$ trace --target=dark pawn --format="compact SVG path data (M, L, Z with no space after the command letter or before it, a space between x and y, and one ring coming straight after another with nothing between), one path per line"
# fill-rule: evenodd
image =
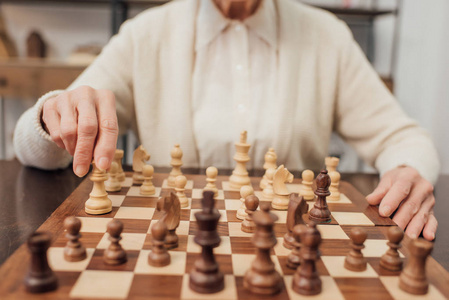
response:
M115 219L108 223L107 228L107 232L110 234L109 239L111 243L104 253L103 259L106 264L113 265L117 265L125 263L127 260L127 256L125 251L119 243L122 238L120 236L123 230L123 223L116 219Z
M317 198L313 208L309 211L309 219L316 223L327 223L331 222L331 214L328 208L326 197L330 195L329 188L331 182L330 177L327 170L322 170L316 179L316 183L317 187L315 194Z
M64 228L67 230L66 237L69 241L68 241L64 250L64 257L66 261L73 262L81 261L87 258L85 249L79 241L81 235L79 232L81 228L81 221L77 218L73 216L66 218L64 222Z
M202 247L202 252L195 262L193 269L190 274L189 287L196 292L208 294L218 292L224 289L224 275L220 272L219 267L215 259L213 252L213 248L218 247L221 240L217 230L218 221L220 217L220 213L214 207L215 203L213 191L203 191L202 207L202 211L195 213L195 217L198 224L198 230L194 239L195 242Z
M321 236L314 222L310 222L308 227L303 230L294 231L301 234L302 247L300 251L301 259L301 264L297 269L293 277L292 285L292 289L296 292L302 295L316 295L321 293L322 283L316 268L316 262L320 256L318 248L321 242Z
M152 238L152 251L149 253L148 260L149 265L156 267L161 267L169 265L171 260L170 255L164 245L165 241L165 238L167 234L167 227L165 223L161 221L159 221L151 227Z
M411 294L418 295L425 295L428 291L428 282L426 277L425 268L426 260L428 256L429 256L433 249L433 243L425 240L421 238L410 241L412 242L409 245L409 253L408 262L401 274L399 278L399 287L403 290Z
M387 244L390 248L386 252L381 258L380 262L380 266L387 270L392 271L399 271L402 269L403 263L399 255L398 249L401 247L401 242L404 236L404 231L400 228L395 226L389 228L387 235L389 241Z
M294 227L292 233L294 240L293 244L293 248L291 252L288 257L287 263L287 267L296 270L301 263L301 257L300 250L302 246L301 241L301 236L307 229L307 227L303 224L299 224Z
M253 218L256 225L256 230L251 241L257 250L255 259L252 263L250 269L244 274L244 287L252 293L266 295L272 295L281 291L282 285L282 279L280 275L276 270L270 256L270 250L277 244L277 240L273 230L274 223L278 219L277 216L270 212L270 204L265 203L261 206L261 210L254 213Z
M26 287L26 291L32 293L42 293L56 290L58 286L58 282L57 278L52 270L49 266L47 258L47 251L50 246L51 240L51 235L47 232L36 232L30 236L27 243L29 250L31 253L31 263L29 271L24 281Z
M367 262L361 251L364 247L365 249L364 243L367 237L367 234L365 230L360 228L353 228L351 231L350 237L352 241L351 245L352 249L350 251L347 255L345 259L344 267L349 270L357 272L361 272L366 270L367 266Z
M253 214L257 209L259 205L259 198L254 195L250 195L245 198L245 204L246 208L245 213L246 211L247 215L243 221L241 226L241 230L244 232L249 233L253 233L255 230L255 224L253 220Z
M287 227L287 232L284 236L283 246L288 249L294 249L295 245L295 239L292 233L294 227L299 224L305 224L303 220L303 214L308 213L308 206L307 202L302 198L304 197L297 195L299 194L292 193L289 198L289 202L288 206L286 223Z

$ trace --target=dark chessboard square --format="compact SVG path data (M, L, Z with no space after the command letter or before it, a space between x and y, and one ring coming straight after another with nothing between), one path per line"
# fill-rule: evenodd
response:
M135 274L128 296L133 299L180 299L183 276L167 275L145 275Z
M219 222L217 228L218 234L221 236L229 236L229 230L228 223L226 222ZM195 235L198 229L198 225L196 221L190 221L189 231L189 235Z
M287 265L288 257L286 256L277 256L278 259L284 275L292 275L294 274L296 270L288 268ZM320 258L317 262L316 260L316 265L318 273L321 276L329 276L329 273L322 260Z
M190 220L191 210L189 209L181 209L181 213L180 218L181 221L188 221Z
M244 277L238 276L235 277L238 299L253 299L255 298L259 300L283 300L290 299L287 292L285 285L284 280L282 280L282 287L280 293L273 295L256 295L256 296L246 289L243 284Z
M113 271L133 271L136 265L137 261L140 251L134 250L126 250L127 256L127 262L123 264L119 265L109 265L104 263L103 259L104 249L96 249L90 262L88 266L87 265L87 270Z
M381 217L379 214L378 207L369 205L365 210L364 213L376 226L396 226L396 224L393 220L388 217Z
M252 244L251 239L250 237L232 237L231 235L230 239L231 247L232 254L254 254L256 253L256 249L254 245ZM271 255L274 255L274 251L275 250L271 249Z
M95 248L103 237L104 233L81 232L81 236L80 241L85 248ZM56 239L52 245L52 247L65 247L68 240L67 239L64 233L61 233Z
M240 222L243 220L238 219L236 216L237 211L235 210L227 210L226 213L227 217L227 221L230 222Z
M332 212L361 212L360 207L350 203L337 203L333 202L335 203L327 203L328 205L329 210ZM313 203L310 204L313 205Z
M187 249L187 246L188 236L184 235L178 235L178 247L173 249L170 249L170 251L184 251L184 253ZM152 238L151 234L147 234L147 235L145 239L144 244L142 249L147 250L152 250Z
M275 223L274 228L274 230L276 237L281 238L283 238L286 233L287 233L287 227L285 223Z
M218 263L220 271L224 274L233 274L232 260L232 256L230 255L218 254L214 254L217 263ZM200 257L201 253L187 253L186 266L186 273L191 273L189 272L193 269L194 263L199 257Z
M226 191L225 189L224 194L224 198L227 199L238 199L238 201L241 197L240 196L240 192L236 191Z
M123 232L126 233L147 233L150 226L151 220L137 219L120 219L124 226L124 228Z
M375 239L386 240L385 242L387 242L387 240L386 233L389 227L379 226L364 226L363 228L367 233L367 239ZM342 225L340 226L348 236L349 238L350 234L350 233L353 228L359 228L359 226L346 225Z
M112 207L112 211L108 213L104 214L97 215L87 214L84 209L84 208L79 211L76 216L79 217L87 217L104 218L113 218L117 212L119 208L120 207Z
M339 288L343 295L347 299L379 299L386 300L393 299L382 283L379 278L334 278Z
M351 248L350 244L352 240L330 239L323 239L319 248L320 251L322 256L346 256L350 250Z
M155 208L157 203L158 197L141 197L127 196L124 200L121 206L130 207L151 207Z
M126 195L128 192L130 188L128 187L122 187L120 191L116 192L108 192L109 195Z

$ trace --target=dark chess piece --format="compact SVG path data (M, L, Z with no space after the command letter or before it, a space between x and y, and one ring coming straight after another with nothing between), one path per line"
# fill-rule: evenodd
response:
M350 233L350 237L352 241L351 246L352 248L345 258L344 267L349 270L357 272L361 272L367 270L367 262L361 251L364 247L365 249L364 243L367 237L367 233L364 229L358 228L353 228Z
M313 208L309 211L309 219L316 223L327 223L331 222L331 213L329 209L327 204L326 197L330 195L329 188L331 181L327 170L322 170L316 179L316 183L317 187L315 194L317 198Z
M272 295L281 291L282 285L282 279L280 275L276 270L270 256L270 252L277 243L277 240L273 228L275 221L278 219L277 216L270 212L270 205L266 203L261 206L261 211L258 211L253 214L253 219L256 225L256 230L252 240L253 245L257 248L256 257L252 263L250 269L244 274L244 287L252 293L266 295Z
M162 197L158 200L157 205L157 210L164 212L164 214L160 220L164 222L168 228L168 232L165 241L165 246L167 250L173 249L178 247L179 240L176 230L180 223L181 207L180 201L177 195L173 192L171 192L169 197Z
M86 250L79 241L81 234L79 233L81 228L81 221L77 218L73 216L69 216L64 221L64 228L67 230L66 237L69 240L66 245L64 251L64 257L66 261L73 262L81 261L87 258Z
M294 239L293 246L293 248L291 252L288 257L287 263L287 267L296 270L301 263L301 249L302 245L301 240L301 236L307 229L307 227L303 224L298 224L293 228L292 235Z
M293 233L300 233L302 246L300 252L301 260L301 264L297 269L293 277L292 285L292 289L296 292L302 295L316 295L321 293L322 283L316 268L316 261L320 258L319 250L319 246L321 242L321 236L314 222L310 222L308 227L304 230L300 230Z
M27 243L29 250L31 253L31 263L29 271L24 280L26 291L32 293L43 293L55 290L58 288L58 280L48 263L47 256L47 251L50 246L51 240L51 235L47 232L36 232L30 236Z
M117 219L113 219L112 221L108 223L107 228L107 232L110 234L109 239L111 243L108 248L104 252L103 259L106 264L113 265L118 265L127 262L127 255L125 251L120 244L121 236L120 236L123 230L123 223Z
M396 226L394 226L389 228L387 235L389 242L386 244L390 247L386 252L381 258L380 262L380 266L387 270L392 271L399 271L402 269L403 263L399 255L398 249L401 247L401 242L404 236L404 233L402 229Z
M162 221L158 221L157 223L153 225L151 229L152 237L152 250L148 256L148 263L152 266L157 267L161 267L169 265L171 260L170 255L164 245L165 243L165 238L167 234L167 228L166 224Z
M217 230L218 221L221 215L215 207L214 191L203 191L202 207L202 211L195 213L195 217L198 224L198 230L195 236L194 241L203 248L200 257L198 257L190 274L189 287L196 292L206 294L219 292L224 289L224 275L220 272L219 267L215 259L213 252L213 248L218 247L221 240Z
M245 198L245 203L246 209L245 211L247 214L241 225L241 230L244 232L248 233L252 233L254 232L256 227L254 222L253 219L253 214L257 209L259 205L259 198L254 195L250 195Z
M290 196L287 213L287 219L286 223L287 227L287 232L284 236L283 246L288 249L294 249L295 239L293 236L292 231L295 226L299 224L305 224L303 220L303 214L307 213L309 207L307 203L302 196L297 195L299 194L292 193Z
M409 252L408 262L404 269L400 275L399 280L399 287L403 290L411 294L418 295L422 295L427 294L428 290L428 282L426 277L425 266L427 258L433 250L433 243L420 238L411 241L408 248Z

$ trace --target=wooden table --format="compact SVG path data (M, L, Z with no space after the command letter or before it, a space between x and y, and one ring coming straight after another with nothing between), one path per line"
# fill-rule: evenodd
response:
M38 228L78 185L82 179L76 177L70 169L54 171L43 171L32 168L23 167L17 160L12 161L0 161L0 264L4 262L26 239L30 234ZM449 202L447 198L449 191L449 175L441 175L435 189L435 194L437 201L435 209L435 214L439 222L437 237L432 255L445 269L449 271L449 255L447 251L449 247L449 219L446 215L449 210ZM378 176L369 174L343 174L342 179L348 181L356 187L361 193L365 195L372 191L378 182ZM192 169L185 169L184 173L204 173L204 170ZM260 177L261 171L254 171L251 175ZM300 174L294 172L295 178ZM168 172L162 169L158 172ZM221 169L220 174L226 174Z

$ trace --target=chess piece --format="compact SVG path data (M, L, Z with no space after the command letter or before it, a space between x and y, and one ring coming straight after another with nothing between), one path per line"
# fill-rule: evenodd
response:
M265 189L267 182L267 173L268 169L276 169L277 167L276 163L277 159L277 154L275 153L274 148L269 148L269 149L265 155L264 158L265 161L263 167L266 170L261 181L260 182L260 187L263 191Z
M140 185L143 183L144 179L142 172L143 171L143 167L150 158L150 156L142 145L141 145L134 151L133 156L133 173L134 171L133 178L133 184L136 185Z
M315 195L312 187L313 183L314 175L313 171L309 170L306 170L302 172L302 187L300 191L300 195L303 196L306 201L310 201L315 199Z
M118 174L118 170L119 168L116 162L114 160L111 164L110 170L109 173L109 177L107 181L105 181L105 188L107 192L117 192L121 190L121 184L118 180L117 178Z
M302 246L300 251L301 263L294 274L292 284L292 289L296 292L302 295L316 295L321 293L322 283L316 268L316 262L320 256L318 248L321 242L321 236L314 222L310 222L308 227L304 231L300 230L294 233L301 233L300 238Z
M253 220L253 214L257 209L259 205L259 198L256 196L252 194L253 195L250 195L245 198L246 214L247 214L241 225L241 229L243 232L252 233L255 231L255 224Z
M252 293L266 295L272 295L280 292L282 285L282 278L276 270L273 262L271 259L270 252L277 243L277 240L273 228L275 221L278 219L277 216L270 212L270 205L266 203L261 204L261 210L254 213L253 215L253 219L256 225L256 230L251 241L257 250L256 257L252 263L250 269L244 274L244 287Z
M409 251L408 263L406 265L399 278L399 287L403 290L411 294L418 295L422 295L427 294L429 285L426 276L426 270L425 266L427 258L433 250L433 243L420 238L411 241L408 247Z
M202 251L194 264L194 266L190 274L189 284L190 288L196 292L209 294L218 292L224 289L224 275L220 271L213 252L213 248L218 247L221 240L217 230L218 221L220 217L220 213L214 207L215 203L213 191L203 191L202 207L202 211L194 213L198 224L198 229L194 239L195 243L202 247Z
M152 240L152 250L148 256L148 261L149 265L156 267L161 267L169 265L171 260L170 255L165 247L165 239L168 230L166 225L163 221L159 221L151 227Z
M140 188L140 194L143 195L153 195L157 192L153 184L152 179L153 181L154 167L151 165L144 165L142 170L142 174L144 178L144 180Z
M389 242L386 244L390 247L386 252L381 258L380 262L380 266L387 270L392 271L399 271L402 269L403 263L399 255L398 249L401 247L401 242L404 236L404 233L402 229L396 226L393 226L388 229L387 235Z
M64 221L64 227L66 231L66 237L68 241L64 249L64 257L66 261L73 262L82 261L87 257L86 250L79 241L81 234L79 233L81 228L81 221L77 218L73 216L69 216Z
M115 152L113 160L118 164L118 171L117 178L119 182L124 182L126 177L124 172L122 164L122 160L124 156L124 150L120 149L116 149Z
M239 189L243 186L251 184L249 176L246 168L246 164L250 159L248 153L251 145L247 143L247 131L242 131L240 137L240 142L235 143L236 153L233 157L237 164L230 177L229 180L230 187L233 189Z
M288 249L293 249L294 247L295 239L292 233L294 227L299 224L305 224L302 217L304 214L308 212L308 206L307 202L302 198L304 197L297 195L299 194L292 193L289 198L290 200L288 206L286 226L287 224L287 232L284 236L283 246Z
M92 162L93 167L92 174L89 179L93 182L93 188L89 196L89 198L85 203L85 212L88 214L95 214L95 215L108 213L112 211L112 201L108 197L108 195L106 191L104 182L108 179L108 177L105 170L100 170L97 166L96 168L95 162Z
M47 255L47 251L50 246L51 240L51 235L47 232L35 232L28 238L27 245L31 254L31 261L30 268L24 280L26 291L30 293L43 293L55 290L58 288L58 280L48 263Z
M327 198L327 200L336 201L340 200L340 196L339 185L341 176L340 173L335 171L330 171L329 174L331 181L331 183L329 189L330 194Z
M327 206L326 197L330 195L329 189L330 183L330 178L328 174L327 170L322 170L317 177L316 182L317 188L315 194L317 197L316 201L313 207L309 212L309 219L317 223L327 223L331 222L331 214Z
M304 224L299 224L295 226L294 227L292 231L293 242L291 242L292 247L292 251L291 252L288 256L287 265L288 268L296 270L301 263L301 249L302 245L301 240L301 236L307 229L306 225Z
M111 265L119 265L125 263L127 260L127 255L125 251L120 244L120 240L122 239L121 234L123 230L123 223L116 219L114 219L108 223L107 227L107 231L109 234L109 241L111 242L108 248L104 251L103 260L106 264Z
M218 171L216 167L211 166L206 169L206 174L207 178L206 179L207 183L203 190L204 191L213 191L214 193L214 197L217 197L218 195L218 190L216 184L217 177L218 173Z
M325 160L326 169L329 173L332 172L336 172L339 164L339 158L335 157L328 156L330 157L326 157Z
M160 198L157 203L157 210L165 213L160 220L166 224L168 231L167 235L165 239L165 246L167 250L173 249L178 247L178 243L179 239L176 233L176 230L180 223L181 207L180 202L177 196L174 192L170 192L170 196Z
M365 271L367 267L367 263L361 251L364 247L365 249L364 243L367 237L367 234L365 230L360 228L353 228L350 233L350 237L352 241L351 246L352 248L347 255L345 259L344 266L347 269L352 271L359 272Z
M187 183L187 179L185 176L181 175L180 175L176 177L175 182L175 186L176 195L177 195L180 202L181 208L184 208L189 206L189 201L184 191L185 191L185 187Z
M38 32L35 31L31 32L27 38L27 57L32 58L45 58L47 53L47 46L41 35Z
M171 158L172 156L171 163L172 169L170 173L167 181L167 185L170 187L175 188L176 185L175 182L177 176L182 175L181 167L183 163L182 164L182 159L183 153L181 149L179 144L175 144L173 149L171 151Z
M246 211L245 200L249 195L253 195L254 193L252 186L248 185L244 186L243 185L240 189L240 191L241 199L240 197L241 205L239 209L238 209L236 213L236 217L241 220L244 220L247 215Z
M273 180L274 174L276 171L276 169L272 168L270 168L265 171L266 181L265 186L263 190L263 196L268 199L271 200L273 199L274 195L273 184Z
M290 192L288 190L285 183L287 182L290 183L292 182L294 178L292 174L282 165L278 167L273 176L273 184L274 196L271 204L274 209L279 210L287 210L288 206Z

